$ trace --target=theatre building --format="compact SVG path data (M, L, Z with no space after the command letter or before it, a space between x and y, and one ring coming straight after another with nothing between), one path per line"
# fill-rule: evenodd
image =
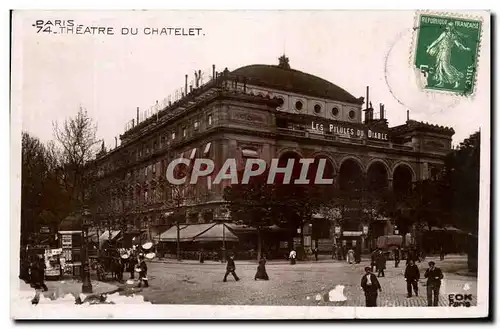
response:
M200 178L190 196L177 205L172 200L172 189L165 180L166 168L171 160L182 157L192 160L199 158L211 158L214 162L217 171L228 158L235 158L240 169L247 158L261 158L268 163L273 159L324 158L327 163L325 174L333 178L335 187L346 190L360 187L372 193L389 188L402 193L411 188L412 183L438 175L444 164L444 156L450 151L453 129L415 121L408 119L404 125L389 127L385 108L380 104L374 110L367 98L354 96L340 87L319 77L290 68L289 59L282 55L278 65L248 65L232 71L213 72L211 79L203 84L185 85L183 93L159 106L157 112L144 119L138 114L120 137L120 145L108 151L103 148L96 160L98 179L95 185L101 189L101 203L96 209L96 216L114 223L119 230L145 232L154 240L161 239L161 234L174 224L172 213L181 211L184 225L226 222L233 233L238 233L238 225L232 222L231 214L226 210L223 194L224 188L230 184L229 179L215 186L206 178ZM331 250L334 243L350 246L360 243L364 251L370 251L376 237L395 233L406 234L412 230L408 227L394 227L395 219L368 215L369 209L355 205L346 205L342 212L318 213L305 220L305 226L285 233L294 236L304 234L304 247L317 246L322 250ZM275 241L274 250L290 248L285 241ZM277 240L284 239L282 229L276 226Z

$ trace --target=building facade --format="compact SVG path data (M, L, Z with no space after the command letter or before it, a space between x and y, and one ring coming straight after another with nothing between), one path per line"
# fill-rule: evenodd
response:
M260 158L269 163L272 158L323 158L327 160L328 171L338 188L349 189L351 185L364 184L370 192L380 189L408 190L414 182L432 177L439 173L444 164L444 157L451 149L453 129L410 120L403 125L389 127L383 105L379 105L377 116L368 99L355 97L343 89L323 79L291 68L287 57L281 56L278 65L250 65L231 71L215 72L209 82L197 87L190 86L189 91L145 120L140 120L139 111L129 128L120 136L121 144L110 151L101 150L96 159L97 180L93 186L99 190L98 216L125 230L147 230L152 237L172 226L172 212L181 212L184 223L204 223L223 220L232 221L224 205L223 189L230 184L229 180L213 186L207 178L200 178L191 191L176 191L190 196L176 204L172 189L165 179L166 167L171 160L181 157L190 159L211 158L218 169L229 158L235 158L241 169L246 158ZM318 214L313 219L330 222L329 227L310 241L313 230L307 225L297 231L310 237L303 240L306 245L341 243L351 245L355 241L368 248L366 237L394 233L389 221L382 219L380 225L367 224L359 215L360 208L355 206L339 215L344 218L341 226L335 224L335 218Z

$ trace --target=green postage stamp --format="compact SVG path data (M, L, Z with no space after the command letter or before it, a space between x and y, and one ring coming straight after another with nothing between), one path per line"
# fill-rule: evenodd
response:
M414 51L414 64L417 70L421 73L423 89L453 93L459 95L471 95L474 91L478 58L480 48L482 20L443 14L433 14L419 13L417 17L416 40Z

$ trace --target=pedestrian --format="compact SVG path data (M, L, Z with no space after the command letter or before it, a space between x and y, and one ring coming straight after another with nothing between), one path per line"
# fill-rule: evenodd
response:
M123 281L123 273L125 268L125 264L123 259L119 258L117 261L117 279L119 282Z
M318 248L316 248L318 247L314 248L313 253L314 253L315 261L318 261Z
M377 276L380 277L385 277L385 275L384 271L386 268L386 258L383 251L381 250L379 250L376 261L377 272L378 272Z
M30 279L31 285L35 290L39 290L42 289L43 291L47 291L48 289L44 281L45 281L45 273L46 265L44 259L42 255L37 255L31 264L30 269L31 274Z
M139 264L138 266L140 270L139 273L139 282L138 287L141 287L142 283L144 283L144 287L149 287L149 285L147 275L147 265L145 261L144 255L140 254L142 255L139 255Z
M445 256L444 249L442 245L440 248L440 260L443 261Z
M233 274L232 275L236 281L239 281L239 279L235 272L236 266L235 268L234 256L232 255L231 254L227 262L226 272L224 277L223 282L227 282L227 277L229 274Z
M265 267L266 261L265 257L262 257L259 263L256 274L255 275L255 280L269 280L269 278Z
M361 286L365 294L366 303L366 307L376 307L377 303L378 291L382 292L380 284L377 278L371 271L371 267L365 267L365 275L363 275L361 282Z
M411 298L412 296L412 287L416 297L418 297L418 282L420 278L420 273L418 267L414 262L412 259L406 267L404 275L406 281L407 287L407 298Z
M354 262L354 251L350 248L347 253L347 261L350 265L351 264Z
M375 265L376 267L376 262L378 254L378 248L374 250L371 255L371 271L373 272Z
M296 261L296 252L293 248L290 252L289 256L290 262L291 265L295 265Z
M199 255L199 261L200 263L204 263L204 259L205 257L203 249L201 249Z
M355 259L355 263L358 264L361 262L361 244L358 243L356 246L355 251L354 257Z
M128 267L130 274L130 279L134 279L135 266L137 265L137 259L133 253L129 258Z
M400 248L398 247L394 250L394 254L395 266L397 268L400 262L401 252Z
M31 287L35 289L35 297L31 300L32 304L38 304L40 298L40 294L41 290L47 291L48 289L44 282L45 270L45 264L42 255L37 255L36 257L30 265L30 283Z
M441 281L444 277L442 272L440 268L435 267L435 262L431 261L428 264L429 266L424 275L425 278L427 278L427 292L428 306L438 306L439 296Z
M334 244L332 248L332 259L333 261L336 257L337 251L337 246Z

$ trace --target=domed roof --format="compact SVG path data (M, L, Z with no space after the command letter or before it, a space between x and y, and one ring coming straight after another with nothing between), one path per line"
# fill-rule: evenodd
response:
M245 77L248 84L271 88L286 91L322 98L357 104L362 104L364 100L355 97L347 91L332 83L319 77L306 73L297 70L291 69L288 63L288 58L281 56L279 65L263 65L259 64L246 66L237 69L231 72L231 74L240 77Z

